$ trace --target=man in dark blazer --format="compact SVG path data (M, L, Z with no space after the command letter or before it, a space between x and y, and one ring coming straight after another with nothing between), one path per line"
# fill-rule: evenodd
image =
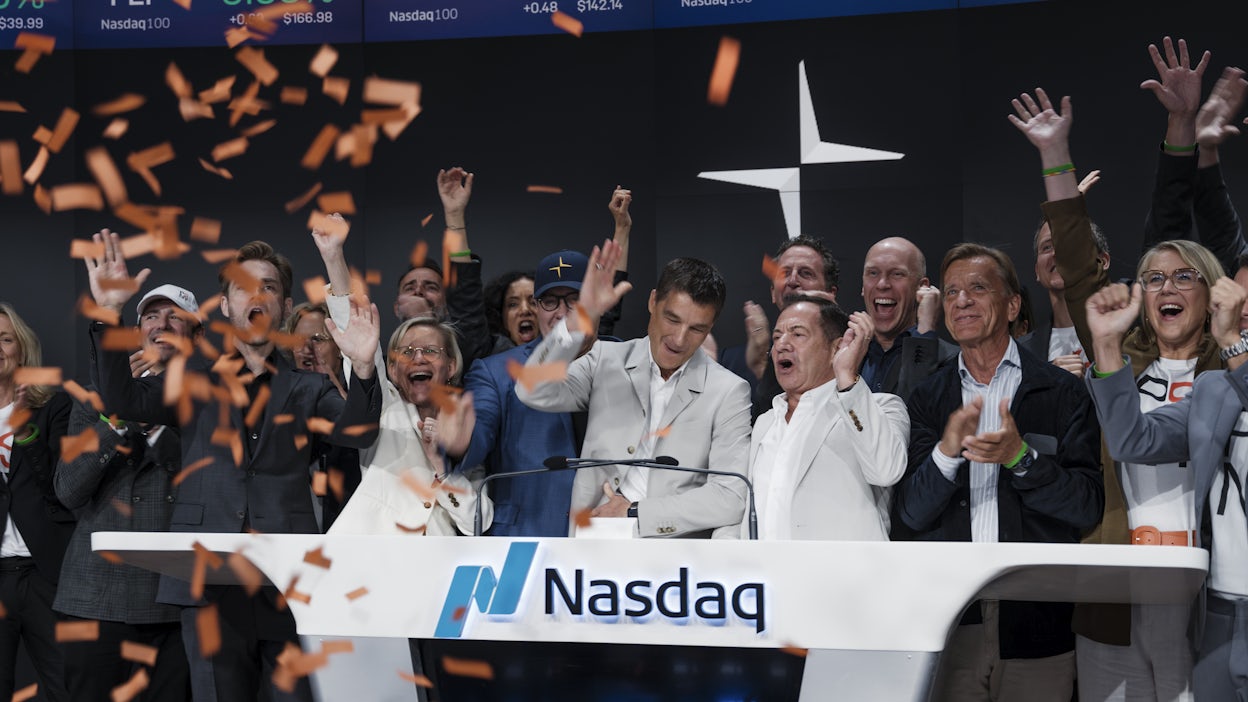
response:
M166 374L156 378L131 379L127 354L103 349L103 324L92 324L92 371L107 408L126 420L181 426L183 470L196 466L177 490L171 520L171 531L237 533L250 529L271 533L318 533L307 473L315 441L364 449L374 441L381 403L374 362L380 328L376 306L353 305L349 328L327 325L344 356L352 360L353 374L345 401L326 375L299 371L276 348L267 331L278 328L291 307L292 272L288 261L263 242L250 242L221 271L221 313L231 322L224 353L213 363L198 355L186 360L185 378L205 377L231 399L223 408L220 400L201 401L186 382L173 406L164 403ZM261 686L270 687L267 672L288 642L297 641L292 614L275 606L277 592L272 587L249 599L239 586L206 588L205 597L219 606L222 646L213 663L216 693L223 700L255 699ZM94 237L104 254L86 259L92 290L98 305L119 311L129 295L128 290L103 283L128 278L118 236L105 231ZM163 577L158 600L189 607L202 602L183 582ZM328 437L313 433L309 419L323 418L334 424ZM310 685L301 678L293 698L311 700ZM274 686L272 699L283 699L283 693ZM145 270L134 278L141 284L149 272Z
M894 487L894 538L940 541L1079 543L1081 532L1098 524L1104 503L1099 456L1099 434L1088 394L1076 377L1019 349L1009 330L1019 311L1020 287L1010 259L999 250L963 243L948 252L941 267L946 327L962 349L957 362L945 365L910 395L911 436L909 465L905 477ZM935 699L1070 699L1074 680L1074 637L1070 627L1072 604L982 601L971 604L947 646L937 678Z

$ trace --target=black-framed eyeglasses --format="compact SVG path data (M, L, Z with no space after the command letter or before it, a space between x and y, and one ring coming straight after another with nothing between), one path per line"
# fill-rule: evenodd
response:
M1147 270L1140 275L1139 281L1146 292L1158 292L1162 290L1167 280L1171 281L1175 289L1183 291L1190 290L1203 279L1199 271L1193 268L1181 268L1167 274L1159 270Z
M572 292L562 295L546 294L541 297L536 299L537 304L544 310L548 312L552 312L558 309L561 303L565 305L569 311L579 302L579 292Z
M443 348L435 346L420 347L408 346L395 350L397 355L409 361L416 359L419 355L431 361L436 360L443 352Z

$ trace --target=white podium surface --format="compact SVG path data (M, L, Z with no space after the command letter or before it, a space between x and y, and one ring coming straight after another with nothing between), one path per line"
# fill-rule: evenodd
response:
M128 563L189 581L195 557L191 545L196 542L224 557L239 550L283 591L297 577L296 591L309 595L309 602L289 601L301 635L321 635L771 648L794 646L810 649L803 687L834 685L839 694L890 694L926 689L937 656L943 645L967 603L980 598L1084 602L1189 603L1207 575L1208 553L1200 548L1009 543L859 542L532 539L394 536L212 534L103 532L92 535L94 550L113 552ZM911 670L892 676L891 687L855 687L845 677L878 676L901 660ZM227 565L206 575L209 583L236 582ZM316 548L330 562L328 569L304 559ZM839 666L826 654L845 653Z

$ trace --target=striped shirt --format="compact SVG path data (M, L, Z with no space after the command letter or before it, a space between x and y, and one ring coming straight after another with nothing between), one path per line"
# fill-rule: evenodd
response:
M1016 343L1011 339L1004 355L988 385L977 382L966 367L962 354L957 357L961 385L963 406L969 403L978 395L984 399L976 433L996 431L1002 427L999 406L1003 399L1012 400L1021 383L1021 365ZM997 488L1000 465L970 462L970 475L971 541L993 543L998 541L998 519ZM932 453L933 462L950 482L955 482L958 470L967 461L960 457L948 457L941 453L938 442Z

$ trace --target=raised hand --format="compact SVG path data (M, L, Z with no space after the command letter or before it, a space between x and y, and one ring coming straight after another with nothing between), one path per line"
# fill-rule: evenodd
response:
M977 432L979 419L983 406L983 399L982 395L976 395L971 401L953 412L947 421L946 426L939 445L939 449L943 455L953 458L961 456L965 442Z
M1092 295L1086 303L1089 328L1093 338L1114 337L1120 341L1135 323L1138 317L1142 300L1142 289L1138 282L1130 288L1123 284L1117 283L1106 286Z
M1148 49L1159 78L1146 80L1139 85L1141 89L1151 90L1171 115L1191 117L1196 113L1200 103L1202 77L1211 56L1210 52L1205 51L1196 67L1191 67L1187 45L1184 39L1178 39L1178 54L1169 36L1163 38L1165 57L1155 44L1150 44Z
M568 329L574 331L581 331L587 335L595 333L601 315L618 303L620 299L632 289L632 284L624 280L618 284L613 283L614 272L622 252L621 247L613 241L607 239L601 247L594 247L590 255L585 276L582 282L577 308L578 312L568 317ZM589 322L589 328L581 329L582 321ZM582 320L582 316L588 319Z
M942 312L942 297L939 288L929 284L925 277L916 291L917 309L917 331L921 334L935 330L939 325Z
M332 319L325 319L325 325L344 356L351 360L353 373L359 378L364 379L372 378L375 368L374 357L379 344L380 324L380 316L376 305L369 302L366 297L360 302L353 296L350 300L350 318L346 329L339 329Z
M1042 154L1056 150L1067 153L1067 157L1062 162L1068 161L1069 134L1073 120L1073 108L1069 96L1062 97L1060 105L1060 112L1056 110L1046 92L1037 87L1035 100L1025 92L1011 102L1016 113L1007 117Z
M1239 130L1232 122L1242 106L1248 89L1248 83L1244 79L1244 70L1227 66L1213 88L1208 99L1200 108L1195 120L1195 139L1199 145L1206 148L1215 149L1227 138L1239 134Z
M311 236L324 261L336 256L341 257L344 243L346 238L345 234L328 232L315 227L311 232ZM340 213L331 213L328 218L345 224L345 220Z
M1001 420L1001 428L994 431L980 433L967 438L962 457L969 461L988 464L1005 464L1011 462L1019 454L1023 443L1009 409L1009 399L1001 399L998 409Z
M771 345L772 333L771 325L762 307L752 301L747 301L744 305L744 316L747 341L745 351L745 358L747 366L757 378L761 378L765 371L765 366L768 361L768 351Z
M1227 347L1237 343L1240 339L1241 317L1245 301L1248 297L1248 292L1232 279L1224 276L1218 279L1210 288L1211 334L1220 346Z
M445 406L441 407L437 415L437 442L449 455L459 457L467 451L475 425L476 417L471 392L466 392L458 398L451 398L450 409Z
M475 174L466 172L463 168L456 166L449 170L439 170L437 177L438 189L445 213L454 213L462 215L470 200ZM453 222L447 221L448 226L462 226L463 222Z
M609 203L609 209L614 217L616 229L627 228L631 228L632 224L632 219L629 210L632 198L631 190L625 189L617 185L615 190Z
M91 292L97 305L120 313L124 306L141 287L152 271L146 268L141 271L130 281L119 237L116 233L104 229L93 235L93 242L102 248L100 257L88 256L84 258Z
M833 357L832 366L839 390L848 390L855 381L870 342L874 336L874 323L866 312L858 311L849 316L847 331L842 337Z

